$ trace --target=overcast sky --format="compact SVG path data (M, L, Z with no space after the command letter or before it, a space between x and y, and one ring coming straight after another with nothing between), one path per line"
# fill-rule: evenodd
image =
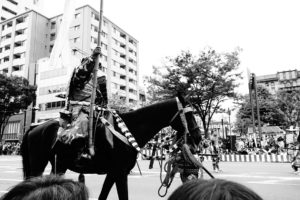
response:
M103 14L108 18L134 37L139 41L140 59L140 69L143 74L150 73L153 65L161 65L161 61L167 56L175 56L179 54L181 50L189 50L195 54L209 46L218 51L231 52L238 46L243 49L240 57L241 61L240 67L245 76L244 83L241 87L241 92L246 91L246 68L257 75L274 74L278 71L295 69L299 69L300 63L300 14L299 10L300 6L300 1L294 0L104 0ZM60 0L44 1L47 9L47 16L62 13L64 1ZM89 4L99 11L100 0L76 0L77 6L82 5Z

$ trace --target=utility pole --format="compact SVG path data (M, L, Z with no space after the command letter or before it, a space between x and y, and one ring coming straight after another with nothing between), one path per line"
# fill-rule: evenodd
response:
M254 88L256 103L257 112L258 126L258 130L260 139L262 138L261 129L260 114L260 110L258 101L257 88L257 83L255 74L253 74Z
M255 122L254 111L253 98L252 91L254 88L254 83L253 74L250 75L249 86L249 95L251 107L252 121L253 134L254 132L255 134Z
M221 122L222 128L223 138L226 139L226 138L224 130L224 125L223 118L222 116Z

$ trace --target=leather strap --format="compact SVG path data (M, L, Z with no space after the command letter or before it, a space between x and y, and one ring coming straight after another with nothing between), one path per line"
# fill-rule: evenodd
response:
M113 134L123 142L128 145L130 146L130 144L125 136L124 136L115 130L113 126L103 117L100 117L101 122L110 130Z

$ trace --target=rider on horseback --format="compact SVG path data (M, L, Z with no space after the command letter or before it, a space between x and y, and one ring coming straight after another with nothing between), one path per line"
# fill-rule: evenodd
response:
M88 129L91 127L88 127L89 120L88 119L89 112L89 108L91 101L91 96L92 92L93 84L92 78L93 76L92 72L95 65L95 60L101 53L101 48L97 46L90 57L83 58L80 65L74 69L68 86L66 98L67 98L66 108L60 112L60 126L58 133L58 140L66 144L70 144L75 138L87 138L88 134ZM108 102L107 96L106 81L106 77L104 73L101 73L100 78L98 73L98 84L97 86L95 103L97 106L106 107Z

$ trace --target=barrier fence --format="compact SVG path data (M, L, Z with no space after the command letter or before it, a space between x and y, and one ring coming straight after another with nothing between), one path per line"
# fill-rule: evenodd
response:
M250 155L230 154L224 154L220 155L220 161L223 162L266 162L283 163L287 163L291 162L291 155L285 154L281 155L273 154ZM167 157L166 155L167 155L165 151L164 150L162 154L161 151L157 151L156 150L155 159L159 159ZM147 159L149 159L151 156L152 150L150 149L144 149L143 151L144 155L148 155ZM204 157L204 161L211 161L212 156L202 156ZM143 159L139 154L138 160L139 158L139 160Z

